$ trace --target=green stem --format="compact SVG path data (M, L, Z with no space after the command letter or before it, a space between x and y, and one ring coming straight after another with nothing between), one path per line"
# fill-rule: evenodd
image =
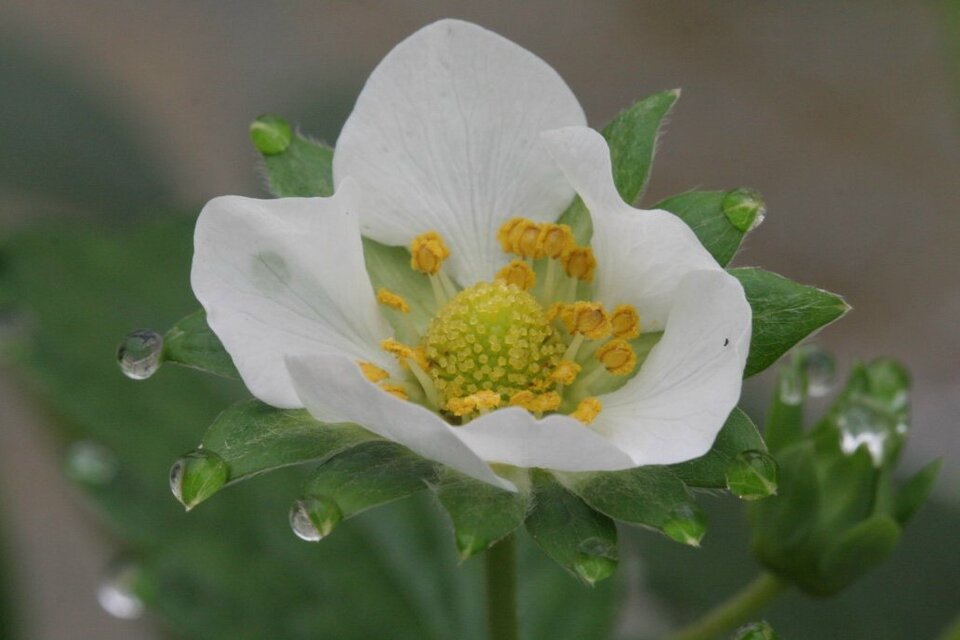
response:
M699 620L682 629L672 636L671 640L709 640L721 634L726 633L747 622L761 609L786 589L787 583L771 574L764 572L757 576L753 581L709 612Z
M517 581L515 541L512 534L499 542L485 552L486 573L487 615L489 640L519 640L519 634L517 612Z

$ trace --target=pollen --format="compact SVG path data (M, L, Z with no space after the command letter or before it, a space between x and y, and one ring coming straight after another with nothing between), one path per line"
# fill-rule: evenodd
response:
M639 315L636 310L632 305L622 304L614 308L610 316L613 337L628 340L634 339L640 335L641 329L641 325Z
M446 409L455 416L462 417L467 416L477 412L484 413L499 406L502 401L501 396L493 391L484 390L462 398L450 398L447 402Z
M537 241L537 248L540 256L555 259L561 258L567 252L575 246L575 241L571 229L568 225L560 224L542 224Z
M543 308L531 294L501 279L488 283L479 283L460 292L445 306L439 310L426 330L421 346L425 355L426 369L437 390L441 406L448 406L451 399L461 399L485 391L491 392L505 402L521 391L549 388L552 384L549 375L556 368L564 349L564 345L546 318Z
M596 340L607 337L610 333L610 320L601 303L579 301L572 304L566 305L560 310L559 318L571 335L580 334L589 339Z
M507 221L498 232L497 238L505 252L515 254L525 258L543 257L538 251L538 240L540 236L542 225L525 218L514 218Z
M559 384L566 385L572 384L582 369L581 365L575 362L568 360L562 360L557 366L550 376L553 381Z
M609 372L616 375L628 375L636 366L637 362L637 358L633 349L627 341L622 339L615 339L608 342L599 348L596 353L596 357L607 370Z
M438 273L443 263L450 255L450 251L440 235L434 231L428 231L414 238L410 246L411 258L411 268L419 272L432 275Z
M591 247L572 247L560 258L567 276L585 282L591 282L594 276L597 264Z
M393 292L385 288L380 288L376 295L378 302L386 306L402 313L409 313L410 307L404 298Z
M388 393L402 400L409 400L408 395L406 390L403 386L394 384L385 384L380 387Z
M393 339L388 339L381 340L381 348L395 357L403 365L409 365L410 360L422 368L426 368L426 360L422 349L408 346Z
M536 393L526 390L517 393L510 397L510 406L519 406L533 413L541 414L547 412L556 410L560 405L562 400L560 395L556 391L551 391L544 393Z
M530 265L521 260L515 259L505 266L496 274L496 278L513 285L525 291L530 290L534 285L536 280L534 271Z
M584 424L591 424L599 414L602 409L602 405L599 399L593 397L589 397L582 400L574 411L569 415Z
M374 383L378 383L389 378L390 374L385 370L370 362L364 361L358 361L358 364L364 376L370 381Z

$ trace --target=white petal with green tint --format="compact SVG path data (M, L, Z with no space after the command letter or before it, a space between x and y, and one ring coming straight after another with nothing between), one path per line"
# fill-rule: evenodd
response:
M365 198L362 220L363 234L385 244L406 245L418 234L430 230L440 232L452 250L449 263L454 277L464 285L489 278L506 259L495 239L497 230L509 217L518 216L554 221L572 201L573 191L544 150L539 137L541 131L585 123L584 113L567 85L551 67L527 50L483 28L457 20L443 20L423 28L396 46L371 74L337 142L333 166L335 185L352 176L363 186Z
M191 277L194 293L207 311L207 320L233 360L248 390L262 401L278 408L302 407L283 360L291 354L336 353L390 367L394 365L379 347L380 340L391 334L379 311L365 267L357 216L355 184L345 183L332 198L293 198L262 200L234 196L220 197L209 202L200 214L195 233L195 252Z

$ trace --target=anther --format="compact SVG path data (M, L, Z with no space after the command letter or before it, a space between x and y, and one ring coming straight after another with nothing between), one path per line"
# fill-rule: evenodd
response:
M388 393L402 400L408 400L409 398L408 394L406 390L403 386L395 384L385 384L380 387Z
M575 241L570 227L563 224L548 224L541 224L540 232L537 241L537 245L538 253L543 257L558 259L575 246Z
M550 376L551 380L561 385L568 385L572 384L582 369L581 365L575 362L567 360L562 360L557 366Z
M615 339L608 342L599 348L596 353L596 357L609 373L616 375L626 375L633 371L637 363L637 357L632 347L626 340L620 339Z
M376 365L370 362L364 361L358 361L358 364L364 376L370 381L374 383L377 383L387 379L390 375L387 371Z
M390 338L381 341L381 348L395 357L403 365L407 365L413 363L419 366L424 370L427 366L427 361L422 349L416 347L416 349Z
M571 335L582 335L588 339L595 340L607 337L610 333L611 328L609 318L604 310L603 305L599 303L580 301L561 307L559 317Z
M641 325L639 315L636 310L632 305L622 304L614 308L610 315L610 319L613 337L628 340L634 339L640 335L641 329Z
M568 277L585 282L591 282L594 276L597 264L591 247L577 247L575 246L564 253L561 259L565 272Z
M410 307L404 298L397 294L385 288L381 288L377 291L376 295L378 302L390 308L403 313L409 313Z
M524 408L531 412L539 415L549 411L554 411L561 405L561 398L559 394L553 391L539 394L534 394L533 392L525 390L514 394L510 399L510 405Z
M475 412L483 414L499 406L501 402L501 396L493 391L485 390L460 398L450 398L447 402L446 409L451 413L459 417L467 416Z
M536 280L534 271L530 265L523 261L515 259L496 273L496 279L504 281L526 291L531 289L534 285Z
M584 424L591 424L599 414L602 408L601 402L596 397L589 397L582 400L574 411L569 415Z
M437 274L443 263L450 255L450 251L440 235L434 231L428 231L414 238L410 246L411 258L411 268L419 272L431 275Z

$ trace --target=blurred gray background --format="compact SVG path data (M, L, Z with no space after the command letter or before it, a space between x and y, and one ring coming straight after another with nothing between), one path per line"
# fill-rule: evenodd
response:
M66 77L81 97L105 106L139 136L143 148L117 166L147 158L162 170L155 180L187 211L220 194L263 195L247 133L248 122L263 112L280 113L331 144L368 72L395 43L424 24L441 17L464 17L494 30L535 52L557 69L580 99L592 125L600 126L621 108L652 92L681 86L683 93L662 141L645 205L688 188L755 187L767 198L768 216L737 259L740 264L754 264L845 295L855 311L819 337L843 362L885 354L904 360L915 375L914 430L906 467L938 455L949 458L939 490L957 500L960 398L960 251L960 119L945 3L873 0L830 2L721 1L407 2L220 2L189 0L83 1L5 0L0 6L0 47ZM82 638L153 638L143 623L111 620L97 608L93 593L110 546L92 527L76 494L59 476L59 453L44 425L49 416L4 370L0 373L0 503L8 519L6 535L30 638ZM40 215L96 216L106 206L140 215L152 206L150 188L125 202L110 184L90 185L86 208L66 205L55 190L31 188L24 182L0 182L0 228L12 228ZM26 133L71 153L96 153L96 122L66 131L49 121ZM769 375L747 384L748 406L761 411L768 390ZM58 174L55 161L37 182L76 179ZM0 118L0 129L20 125Z

